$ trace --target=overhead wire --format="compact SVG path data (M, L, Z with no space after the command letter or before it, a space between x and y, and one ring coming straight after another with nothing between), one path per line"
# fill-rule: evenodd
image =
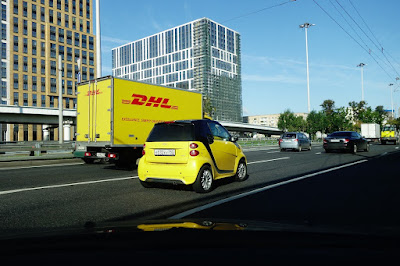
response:
M224 21L221 23L226 23L226 22L230 21L244 17L258 13L263 11L277 7L282 6L291 2L295 2L297 0L289 0L278 4L267 7L257 10L235 17L232 18Z
M374 45L379 51L381 51L384 56L388 62L389 64L396 73L399 77L400 75L391 63L390 61L383 52L383 47L378 47L378 46L370 37L361 27L355 20L347 11L338 0L335 0L337 3L350 18L364 34Z
M377 64L386 74L391 80L394 79L381 65L371 53L350 34L343 26L324 9L316 0L313 0L314 3L339 26L350 38L354 41L366 52L370 55L370 56Z

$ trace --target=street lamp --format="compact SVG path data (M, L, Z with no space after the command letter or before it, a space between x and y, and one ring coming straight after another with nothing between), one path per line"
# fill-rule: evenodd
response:
M306 22L305 24L299 25L300 28L304 28L305 30L306 49L306 56L307 74L307 87L308 105L308 113L310 113L310 97L309 80L309 71L308 54L308 44L307 29L312 26L315 26L315 24L311 24Z
M361 79L362 95L362 101L364 101L364 93L363 78L363 68L365 65L364 63L360 63L360 64L356 66L361 68Z

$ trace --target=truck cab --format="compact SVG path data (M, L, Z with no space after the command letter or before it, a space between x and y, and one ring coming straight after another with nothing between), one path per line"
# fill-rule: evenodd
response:
M385 125L382 127L381 136L381 144L384 145L388 142L391 142L395 144L395 145L398 144L399 140L399 133L397 127L394 125Z

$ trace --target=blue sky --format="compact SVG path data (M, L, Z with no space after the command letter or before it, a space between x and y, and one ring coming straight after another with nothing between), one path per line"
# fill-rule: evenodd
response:
M111 75L111 49L118 46L202 17L207 17L241 33L243 109L243 115L256 115L280 113L287 109L297 112L307 112L306 56L305 49L305 32L298 27L305 22L317 24L308 30L311 110L320 110L320 104L326 99L334 100L337 107L348 106L348 101L361 101L361 72L357 65L362 62L366 64L364 68L364 90L366 102L374 108L378 105L382 105L387 109L391 109L391 99L389 83L394 83L393 88L397 88L396 77L400 76L400 39L398 14L400 10L400 0L316 0L359 44L350 37L312 0L298 0L246 16L252 12L286 2L288 0L240 1L210 0L196 1L168 1L150 0L144 1L100 0L101 10L102 60L103 75ZM400 89L393 94L395 107L400 108ZM369 50L379 64L369 55Z

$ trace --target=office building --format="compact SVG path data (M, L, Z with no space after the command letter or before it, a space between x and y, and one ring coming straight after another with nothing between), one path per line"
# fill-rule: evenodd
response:
M118 47L112 50L112 72L114 76L140 81L185 89L198 91L211 100L211 105L216 109L212 117L216 120L242 122L241 58L240 49L240 36L237 32L207 18L202 18Z
M58 96L58 56L62 55L62 82L63 96L62 103L64 109L76 109L76 83L80 73L82 81L95 78L95 41L93 33L92 0L1 0L1 101L1 105L30 107L26 109L40 111L58 108L59 101ZM58 140L58 126L54 126L39 124L2 124L2 140L17 141L52 140Z

